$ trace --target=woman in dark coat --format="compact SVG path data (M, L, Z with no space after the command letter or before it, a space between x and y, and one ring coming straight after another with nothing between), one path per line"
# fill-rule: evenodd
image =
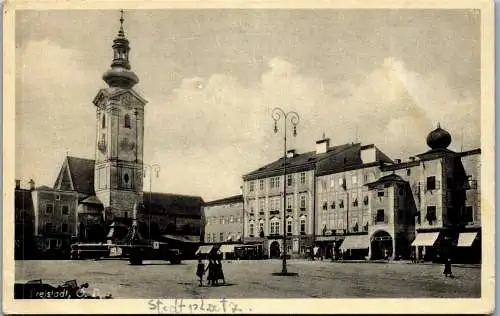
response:
M203 259L199 259L197 267L197 271L196 274L199 279L199 286L202 286L203 284L203 276L205 272L205 266L202 260Z
M446 263L445 264L444 272L442 273L446 276L445 277L451 276L450 277L452 276L451 265L451 259L447 259Z
M215 283L215 267L214 263L212 259L209 259L209 263L206 270L204 271L208 271L208 275L207 278L208 284L213 286Z

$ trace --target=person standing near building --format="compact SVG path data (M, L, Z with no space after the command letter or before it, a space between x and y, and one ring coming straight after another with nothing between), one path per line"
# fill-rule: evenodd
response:
M452 277L451 262L451 260L452 259L448 258L445 263L445 266L443 274L446 276L444 277L448 277L448 276Z

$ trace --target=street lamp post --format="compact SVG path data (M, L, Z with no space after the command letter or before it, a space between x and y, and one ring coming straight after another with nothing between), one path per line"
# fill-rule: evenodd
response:
M274 132L278 134L278 121L283 118L284 124L283 134L284 136L284 147L283 170L283 214L283 250L282 269L281 273L275 273L275 275L298 275L295 273L289 273L287 270L287 265L286 258L287 254L286 235L286 218L285 214L286 210L286 170L287 148L287 123L289 120L293 127L293 133L294 137L297 135L296 128L300 121L300 118L297 112L294 111L286 112L282 109L277 107L272 110L272 117L274 121Z
M152 180L153 176L152 173L154 172L157 178L159 177L160 167L158 164L149 164L143 163L144 177L145 178L147 173L148 175L149 173L149 194L148 215L148 231L149 229L148 238L150 242L151 240L151 206L152 186Z

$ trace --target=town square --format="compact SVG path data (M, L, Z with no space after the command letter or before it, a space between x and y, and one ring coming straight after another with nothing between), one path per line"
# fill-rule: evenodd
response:
M119 10L91 11L21 10L16 13L16 133L15 176L12 180L14 299L50 299L60 290L64 298L103 298L130 299L165 298L209 299L320 298L480 299L484 296L485 254L490 254L485 218L493 211L482 190L490 186L485 180L485 148L481 140L481 21L479 9L461 10L253 10Z

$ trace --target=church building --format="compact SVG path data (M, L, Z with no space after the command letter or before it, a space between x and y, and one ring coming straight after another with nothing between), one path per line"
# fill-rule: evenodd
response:
M66 156L52 189L45 186L30 189L33 203L34 235L38 238L41 249L64 248L71 242L77 241L84 242L118 242L125 237L133 219L137 220L142 236L147 238L165 236L179 240L199 240L201 217L202 198L197 196L187 196L143 191L144 168L149 166L143 162L144 145L144 112L147 101L133 89L140 80L132 70L129 60L130 45L123 28L123 11L119 31L112 44L113 58L110 69L105 72L102 78L108 86L99 90L93 101L96 110L94 159L90 159ZM49 234L64 234L58 241L44 241ZM53 201L58 201L61 206L56 207Z

